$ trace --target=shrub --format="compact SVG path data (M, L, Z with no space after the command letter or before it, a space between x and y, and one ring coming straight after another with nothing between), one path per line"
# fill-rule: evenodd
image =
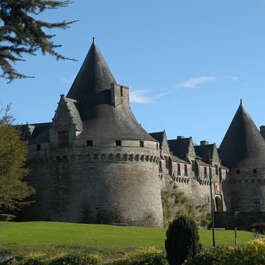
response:
M69 254L61 257L52 258L47 264L48 265L63 265L61 264L70 265L96 265L101 264L99 258L91 255L90 256L76 255Z
M149 248L143 249L142 249L130 254L127 254L123 257L113 262L109 263L109 265L168 265L168 263L165 255L163 251L152 247Z
M265 234L265 223L255 223L250 226L250 230L254 231L253 230L259 233Z
M190 259L199 252L201 248L201 244L199 242L199 238L197 226L195 222L192 218L185 216L181 216L175 220L170 224L166 234L165 248L167 253L167 258L170 265L181 265L186 259Z
M245 245L240 246L236 247L220 247L208 249L205 249L190 260L185 263L185 265L244 265L265 265L265 241L257 239L259 240L254 240Z
M15 219L15 215L7 214L0 214L0 221L11 221Z
M98 257L91 255L67 254L61 254L63 255L59 255L51 257L43 256L34 256L20 257L16 257L8 262L2 263L0 261L0 265L97 265L101 264L101 260Z

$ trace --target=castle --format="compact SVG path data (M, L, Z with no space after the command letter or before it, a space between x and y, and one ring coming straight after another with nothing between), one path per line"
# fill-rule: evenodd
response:
M228 213L233 213L237 211L254 213L265 212L265 166L265 142L241 103L218 151L216 145L202 140L199 146L194 145L191 137L187 138L180 136L172 140L167 139L166 131L147 133L136 120L130 108L129 95L129 88L118 84L113 76L94 40L67 96L61 95L54 118L51 123L27 124L20 126L23 139L28 141L29 145L28 165L31 171L28 181L36 188L36 203L24 211L24 220L40 220L94 223L114 223L163 227L163 215L161 199L161 190L169 183L174 183L197 205L210 203L210 176L212 181L212 194L216 213L219 214L220 223L224 224Z

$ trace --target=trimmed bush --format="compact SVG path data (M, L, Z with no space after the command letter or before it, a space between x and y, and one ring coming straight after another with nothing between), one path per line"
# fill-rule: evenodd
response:
M166 234L165 248L167 253L167 258L170 265L181 265L186 259L190 259L199 252L201 248L201 244L199 242L199 236L197 226L195 222L192 218L185 216L181 216L175 220L170 224Z

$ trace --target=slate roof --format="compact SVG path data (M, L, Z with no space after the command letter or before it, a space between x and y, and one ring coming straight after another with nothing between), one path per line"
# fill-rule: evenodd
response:
M31 124L21 125L16 126L21 132L21 138L24 140L29 141L30 144L39 143L49 142L49 128L51 124L52 123L39 123L35 124Z
M215 147L215 144L208 144L204 145L200 145L194 146L196 155L202 159L203 161L208 162L209 162L210 158L211 160L213 156L213 151Z
M161 144L162 143L165 131L160 131L162 132L158 132L148 133Z
M121 104L115 107L111 103L111 85L116 82L104 59L95 42L93 42L78 74L67 96L69 98L77 100L76 106L83 122L83 132L77 137L82 138L100 140L109 139L126 140L144 140L155 141L141 126L136 120L129 106L125 104Z
M68 98L76 99L79 103L81 114L86 118L87 107L85 104L109 103L106 97L101 97L102 93L105 94L106 90L110 89L113 83L117 83L112 74L103 56L97 46L94 40L85 59L73 83L67 95L67 99Z
M172 155L171 157L172 161L175 161L173 162L179 163L190 164L190 163L184 160L183 160L176 156Z
M168 140L168 143L170 150L173 154L174 155L181 158L182 159L186 159L186 157L189 152L189 146L191 139L189 138L184 138L182 139L178 139Z
M219 154L223 164L230 168L242 167L251 168L265 168L265 142L254 123L241 102L239 107L230 125L220 146L219 150Z
M196 159L196 163L200 166L205 166L209 167L209 164L199 159Z

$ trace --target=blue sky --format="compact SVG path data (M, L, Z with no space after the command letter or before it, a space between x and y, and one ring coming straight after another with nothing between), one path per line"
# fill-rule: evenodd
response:
M18 63L17 67L21 72L35 76L34 79L17 80L8 85L4 79L0 80L0 104L4 106L12 102L12 113L18 123L34 123L51 121L57 106L60 94L67 94L72 82L80 67L91 44L92 36L96 36L96 41L118 83L129 86L131 93L131 107L137 119L148 132L166 130L169 139L173 139L179 135L192 136L195 144L204 139L220 144L238 106L241 97L246 108L258 127L265 123L264 103L265 89L265 0L137 0L96 0L92 1L76 0L70 7L45 12L40 18L52 21L80 19L69 30L56 30L56 42L64 44L58 51L77 60L76 62L66 61L57 61L51 56L26 57L27 61Z

